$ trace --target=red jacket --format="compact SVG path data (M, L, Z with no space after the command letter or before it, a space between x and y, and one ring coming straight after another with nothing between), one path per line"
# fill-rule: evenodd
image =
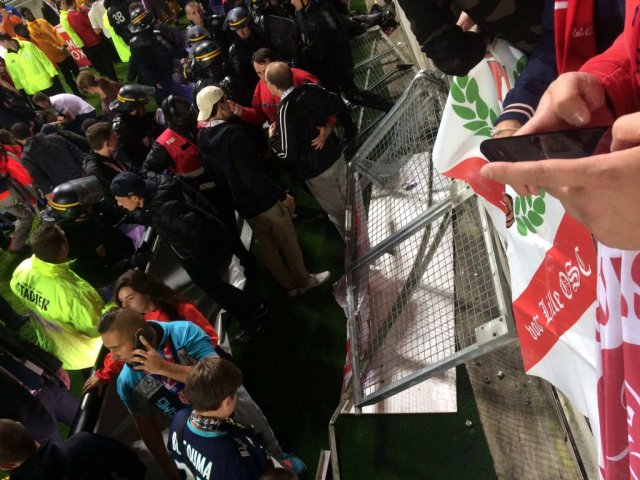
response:
M580 70L595 75L600 81L604 87L610 107L616 117L635 112L640 110L640 88L638 88L640 81L640 74L638 61L640 57L636 52L640 35L640 15L636 15L640 4L640 0L627 0L626 7L625 29L609 49L585 63Z
M191 321L203 330L211 339L214 346L218 345L218 335L215 329L194 305L190 303L183 303L178 306L178 313L182 320ZM120 361L113 360L109 352L104 359L103 368L96 371L96 376L102 380L108 382L116 378L122 370L124 363ZM160 322L167 322L171 321L165 312L159 309L154 310L144 314L145 320L152 320Z
M241 119L249 123L257 125L263 125L267 120L270 124L275 121L275 117L280 98L271 94L264 79L260 79L255 89L251 108L244 107L240 115ZM318 84L319 80L315 76L304 70L295 68L291 68L293 76L293 83L294 87L306 82Z
M94 31L87 14L85 11L77 11L69 11L68 16L69 24L87 47L92 47L101 43L101 38Z

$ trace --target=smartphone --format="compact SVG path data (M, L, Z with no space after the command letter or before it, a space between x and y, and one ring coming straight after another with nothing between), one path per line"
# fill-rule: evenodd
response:
M515 136L484 140L480 146L481 151L489 161L501 161L514 162L550 159L565 159L580 158L609 152L611 143L611 127L597 127L593 128L529 135Z
M142 329L138 329L135 334L134 349L137 349L146 350L146 348L140 339L140 336L143 336L148 343L150 343L150 341L148 337L144 335L143 331ZM131 362L132 367L133 366L139 366L143 364L140 362Z

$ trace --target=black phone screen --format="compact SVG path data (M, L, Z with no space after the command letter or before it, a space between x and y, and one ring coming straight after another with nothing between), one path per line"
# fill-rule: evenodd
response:
M552 159L564 159L580 158L602 153L609 152L611 141L611 129L607 127L592 128L531 135L515 136L486 140L481 143L480 147L481 151L489 161L502 161L513 162Z

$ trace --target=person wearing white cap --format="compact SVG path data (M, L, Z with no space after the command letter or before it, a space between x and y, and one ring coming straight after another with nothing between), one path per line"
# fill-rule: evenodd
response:
M260 245L267 268L292 297L325 283L331 275L328 271L312 274L307 271L291 218L294 205L293 197L287 194L260 169L260 155L241 126L227 122L233 115L223 90L215 86L208 86L199 92L196 99L199 112L198 121L205 122L198 138L198 147L201 153L204 167L217 185L224 189L238 212L250 225Z

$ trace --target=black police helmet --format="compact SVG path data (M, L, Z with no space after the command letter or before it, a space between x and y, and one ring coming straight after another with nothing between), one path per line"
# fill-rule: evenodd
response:
M140 6L141 7L137 7L130 12L130 21L129 30L133 33L138 33L151 27L153 23L152 17L148 11L144 7Z
M77 218L81 216L87 212L88 206L100 202L104 197L104 191L98 179L94 176L87 176L62 183L55 187L51 193L51 197L48 201L49 208L59 217L68 219Z
M187 128L195 127L197 120L195 112L194 113L191 103L186 98L176 95L170 95L161 103L161 109L165 118L170 125L176 125L180 127Z
M116 100L112 101L109 106L112 111L123 112L127 112L133 110L139 105L145 105L150 101L144 89L138 85L124 85L119 91Z
M224 26L232 31L236 31L249 25L249 15L246 9L242 7L236 7L231 9L227 15Z
M199 25L192 25L187 28L186 34L187 38L189 44L192 45L196 44L204 40L210 39L211 35L209 31L204 27Z
M195 45L193 52L194 59L198 67L205 68L216 63L221 63L223 59L222 52L216 43L210 40L204 40Z

